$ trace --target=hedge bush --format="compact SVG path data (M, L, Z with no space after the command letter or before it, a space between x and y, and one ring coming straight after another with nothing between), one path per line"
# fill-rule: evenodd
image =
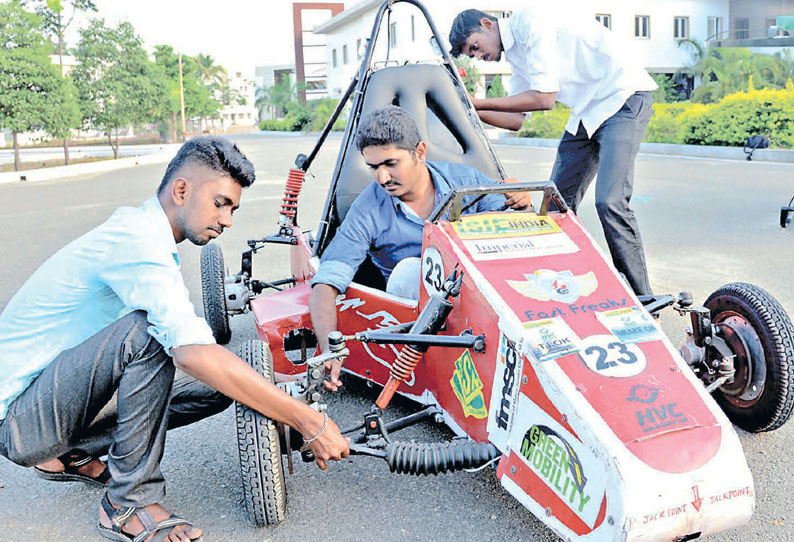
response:
M306 130L321 131L330 118L338 102L338 99L325 98L323 99L307 101L305 106L295 102L291 102L286 105L286 111L283 119L261 121L259 126L261 130L270 131L302 131ZM343 113L334 124L333 131L345 130L346 120Z
M659 143L690 144L728 146L743 146L747 138L756 134L768 135L774 147L794 148L794 85L790 82L785 89L777 90L770 89L756 90L751 87L749 91L728 95L716 104L701 104L686 102L654 105L653 115L647 129L645 141ZM525 122L518 134L521 137L558 138L562 136L569 113L569 108L558 104L553 110L533 113L532 118Z
M743 146L749 136L757 134L767 135L775 146L790 148L794 145L794 85L789 84L785 90L752 90L729 95L717 104L701 106L699 111L692 109L687 111L681 118L683 133L683 142L689 144L728 146Z
M531 118L525 121L518 133L518 137L546 138L557 139L562 138L570 112L570 108L558 103L552 110L533 112Z
M668 103L654 104L652 117L647 128L645 139L646 142L660 143L682 143L684 139L683 134L683 126L681 120L681 116L691 108L693 104L687 103L679 102L677 103Z

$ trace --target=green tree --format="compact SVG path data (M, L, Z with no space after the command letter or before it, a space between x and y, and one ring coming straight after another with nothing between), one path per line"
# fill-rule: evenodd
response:
M93 0L37 0L36 11L40 18L46 33L57 41L57 52L59 59L61 77L66 76L63 64L64 34L73 21L77 12L98 11ZM79 127L79 117L73 116L74 107L70 105L64 105L68 110L68 114L62 117L62 122L56 129L57 134L49 133L56 137L63 135L64 160L66 165L70 164L69 147L69 136L71 129ZM74 120L74 125L67 126L62 123ZM67 11L70 6L71 14L67 16ZM63 126L66 130L60 130Z
M203 120L217 113L221 104L214 98L213 83L208 83L202 80L198 68L198 57L206 56L201 54L195 58L183 55L182 59L183 67L183 84L186 118L198 118ZM155 49L156 64L163 69L167 79L168 94L167 105L165 115L172 141L176 141L176 118L180 111L179 82L179 63L178 56L170 45L157 45Z
M492 81L491 85L488 89L486 95L487 98L493 98L506 97L508 93L505 89L502 83L501 75L496 75Z
M68 102L68 90L58 72L58 68L52 64L48 56L48 46L41 29L41 21L39 17L24 10L18 1L0 3L0 127L10 128L13 135L15 171L20 169L18 133L46 128L54 115L59 115L58 107L64 102Z
M675 86L674 77L668 77L663 74L650 74L659 87L654 92L653 99L654 103L671 103L678 102L686 98L676 90Z
M291 81L289 77L282 77L273 86L265 88L257 88L255 95L255 106L258 110L260 119L261 119L266 108L271 108L274 117L282 118L289 103L297 99L297 87Z
M679 40L678 45L690 51L692 56L692 61L678 72L700 80L700 85L692 92L691 101L698 103L716 103L726 96L737 92L750 90L751 79L755 86L781 89L785 87L786 83L794 72L794 63L789 52L774 56L752 53L749 49L736 47L706 49L701 42L691 39Z
M216 64L212 56L199 53L195 58L195 67L194 72L200 80L207 84L220 88L227 79L227 72L223 66Z
M168 108L168 87L166 75L162 68L149 60L139 37L128 22L122 22L115 28L107 27L102 19L94 19L81 31L76 53L78 64L73 73L73 78L78 91L80 107L84 122L96 129L105 131L116 158L118 158L118 133L120 128L131 125L155 121L163 117ZM115 130L115 144L112 136Z

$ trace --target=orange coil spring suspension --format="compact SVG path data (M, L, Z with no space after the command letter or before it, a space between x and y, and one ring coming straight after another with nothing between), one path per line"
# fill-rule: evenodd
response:
M385 409L402 381L408 380L417 366L421 359L422 353L405 344L392 366L389 379L387 383L376 401L376 405L381 409Z
M293 220L297 210L298 198L300 194L304 180L305 172L300 169L292 168L289 172L285 188L283 200L281 207L280 214Z

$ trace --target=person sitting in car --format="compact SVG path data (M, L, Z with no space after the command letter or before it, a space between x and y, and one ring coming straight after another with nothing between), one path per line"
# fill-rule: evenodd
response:
M424 221L453 188L496 184L496 182L475 169L461 164L427 161L427 143L422 140L415 122L405 110L392 105L369 112L360 122L356 138L357 147L375 178L356 198L334 238L323 253L318 271L311 281L312 291L309 304L313 326L322 352L328 349L327 335L337 328L336 297L347 289L359 266L369 254L387 281L387 292L406 298L419 299L420 259ZM532 203L530 193L487 194L463 213L475 213L506 208L525 209ZM340 384L338 377L341 363L334 363L328 387L335 390ZM511 178L504 182L518 182Z

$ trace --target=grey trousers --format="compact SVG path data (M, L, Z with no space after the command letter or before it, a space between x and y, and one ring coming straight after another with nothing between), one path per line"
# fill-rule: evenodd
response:
M0 453L19 465L32 466L78 448L98 457L107 453L108 465L112 478L108 490L111 501L120 506L142 506L161 501L165 494L165 482L160 469L167 429L185 425L221 411L231 404L231 400L189 376L175 371L173 363L160 344L150 336L145 311L136 311L123 317L81 344L60 354L9 407L5 418L0 424Z
M633 190L635 159L652 113L653 92L638 92L628 98L622 108L600 126L590 139L581 122L575 135L565 132L560 143L551 178L567 203L575 212L587 189L597 174L595 201L597 211L615 267L625 276L635 293L639 295L651 294L643 246L636 218L629 205Z

